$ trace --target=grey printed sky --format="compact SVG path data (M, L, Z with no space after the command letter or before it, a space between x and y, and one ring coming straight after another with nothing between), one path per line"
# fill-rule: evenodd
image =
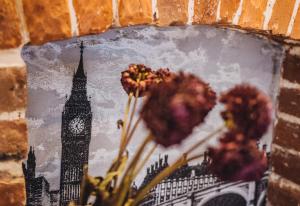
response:
M73 75L79 61L79 41L83 39L86 47L84 51L84 66L88 79L87 88L91 101L93 115L92 130L92 137L89 155L89 172L93 175L103 175L116 154L119 145L120 133L116 125L117 120L122 118L127 96L120 85L120 72L132 63L142 63L154 69L169 67L173 72L181 70L193 73L210 83L213 88L218 93L227 89L240 82L247 82L257 86L274 99L276 95L278 75L281 62L282 49L269 40L236 31L204 26L189 26L185 27L169 27L165 28L147 27L133 27L122 29L112 29L104 34L48 43L40 46L25 46L22 53L24 59L28 67L29 97L29 104L27 114L29 121L29 143L35 147L37 159L37 171L39 175L44 175L50 183L52 189L58 189L59 183L61 144L61 114L66 98L70 94ZM192 143L222 124L219 112L222 108L219 104L208 116L205 124L196 128L190 138L185 141L181 146L176 146L166 150L159 148L148 163L154 162L160 154L170 154L170 162ZM147 129L141 125L128 149L131 155L147 133ZM269 144L271 140L272 128L261 142ZM144 170L137 179L138 184L145 174ZM217 140L213 139L209 144L215 144ZM205 151L204 146L199 152Z

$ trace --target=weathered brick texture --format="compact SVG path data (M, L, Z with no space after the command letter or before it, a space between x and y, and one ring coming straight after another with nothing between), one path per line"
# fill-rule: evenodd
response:
M300 117L300 90L294 89L292 89L282 88L280 92L279 101L279 111L292 115L299 117Z
M243 27L250 28L258 29L262 29L263 24L264 20L264 13L267 7L268 0L243 0L242 11L242 13L239 20L239 25Z
M152 1L150 0L120 0L119 3L119 19L121 26L125 26L143 24L148 24L152 23Z
M298 56L292 55L288 53L286 53L286 55L283 65L284 63L284 68L282 76L285 79L293 83L297 83L300 84L300 57ZM300 24L299 25L300 27Z
M0 160L13 158L16 159L20 159L25 158L25 157L27 153L27 126L25 120L17 120L13 121L0 121L0 143L1 141L0 148Z
M300 178L299 174L300 168L300 164L296 164L300 161L300 156L290 153L286 150L282 151L278 149L277 150L276 147L273 149L272 156L272 162L273 170L275 173L280 175L298 184L300 184Z
M291 17L293 10L295 2L295 0L277 0L275 3L274 8L273 6L272 16L269 23L268 28L268 29L273 31L271 32L274 34L286 34Z
M169 0L157 0L158 12L158 22L157 20L158 25L162 26L173 25L183 25L187 23L188 17L188 0L172 0L171 4Z
M198 24L208 24L215 23L216 21L217 10L218 4L218 0L205 0L207 1L199 0L195 0L194 3L194 10L193 23Z
M69 11L68 4L68 0L23 0L24 12L27 26L30 36L30 42L36 44L40 44L49 41L57 40L66 38L71 37L71 24Z
M300 39L300 10L299 8L294 22L294 26L291 34L291 38L298 39Z
M17 14L16 6L16 2L11 0L0 0L0 49L11 48L17 47L21 44L22 40L22 38L20 28L20 20Z
M0 181L0 192L1 196L0 201L0 206L24 206L25 204L25 187L24 178L20 177L21 178L12 178L14 179L7 178L9 179L1 178Z
M221 23L231 23L237 11L240 4L240 0L221 0L221 6L220 11Z
M288 149L293 149L299 151L300 151L300 126L299 124L287 122L279 118L278 122L276 126L273 142L276 144L280 145L287 148Z
M268 200L271 204L268 205L271 206L298 206L298 201L296 198L294 193L291 193L291 191L289 189L281 187L279 182L275 181L270 181L268 185Z
M27 101L26 70L25 68L0 68L0 83L1 81L0 88L0 112L12 112L16 110L23 109L26 107Z
M106 31L109 27L111 27L113 21L112 2L111 0L101 0L103 1L95 0L88 0L90 1L82 0L73 0L74 8L76 12L76 15L78 24L79 34L82 35L88 34L99 33Z

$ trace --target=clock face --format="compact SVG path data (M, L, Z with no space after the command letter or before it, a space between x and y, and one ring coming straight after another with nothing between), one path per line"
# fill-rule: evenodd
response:
M83 130L85 125L84 124L84 120L79 117L76 117L70 121L69 126L70 131L74 134L80 134Z

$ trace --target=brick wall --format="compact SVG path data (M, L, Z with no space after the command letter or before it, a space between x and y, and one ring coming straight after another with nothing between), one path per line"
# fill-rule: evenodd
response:
M258 32L271 38L278 40L289 48L283 66L277 112L278 119L275 130L272 160L273 164L269 190L269 204L275 206L292 206L300 204L300 181L299 176L300 168L300 50L296 47L290 46L300 41L300 17L299 0L101 0L0 0L0 122L0 206L24 205L24 181L22 177L21 162L27 151L27 129L25 117L27 98L26 75L26 67L20 56L21 47L26 43L36 44L88 34L101 33L112 27L126 26L144 24L163 26L173 25L212 24L218 26L233 27L253 32Z

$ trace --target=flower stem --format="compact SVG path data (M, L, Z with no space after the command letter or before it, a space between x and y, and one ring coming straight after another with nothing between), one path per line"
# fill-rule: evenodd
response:
M149 159L157 147L159 145L155 144L148 153L143 161L138 167L135 171L134 169L133 176L133 180L145 165L146 163Z
M131 128L132 121L136 110L137 104L139 93L139 89L137 89L135 95L134 103L133 106L130 116L128 124L126 131L126 137L129 132Z
M174 172L174 171L182 166L188 162L199 158L203 156L203 154L199 155L195 155L191 157L187 158L187 154L188 155L200 146L220 132L224 129L224 125L211 133L195 144L185 152L182 156L177 159L175 163L174 163L170 166L166 168L156 176L142 189L138 192L134 200L130 206L134 206L138 204L147 194L147 193L161 181L167 177Z
M124 149L124 145L126 140L126 128L128 115L130 108L132 98L133 94L131 92L128 97L128 100L126 105L125 112L124 116L122 129L121 136L120 147L118 156L118 160L120 159L123 153L125 148Z
M139 117L138 120L137 119L132 129L127 137L125 145L126 147L128 145L137 127L141 120L141 117Z
M186 154L190 154L192 152L200 146L202 145L213 137L217 134L221 132L222 132L222 131L225 127L224 125L220 127L211 133L210 133L195 144L186 151Z
M193 156L188 158L187 161L188 162L192 161L196 159L198 159L204 156L204 154L197 154L199 155L195 155Z
M142 154L144 150L147 145L151 140L152 139L152 135L150 133L144 140L142 144L139 147L133 158L130 163L122 178L121 183L116 194L118 194L118 198L116 204L116 206L122 206L123 203L130 188L132 181L132 174L135 169L137 164L139 161L140 157Z
M168 167L167 167L150 181L145 187L138 192L134 200L131 205L132 206L134 206L138 204L146 196L148 192L160 182L171 174L177 169L187 163L187 160L185 155L182 156L182 157L178 159L175 163Z

